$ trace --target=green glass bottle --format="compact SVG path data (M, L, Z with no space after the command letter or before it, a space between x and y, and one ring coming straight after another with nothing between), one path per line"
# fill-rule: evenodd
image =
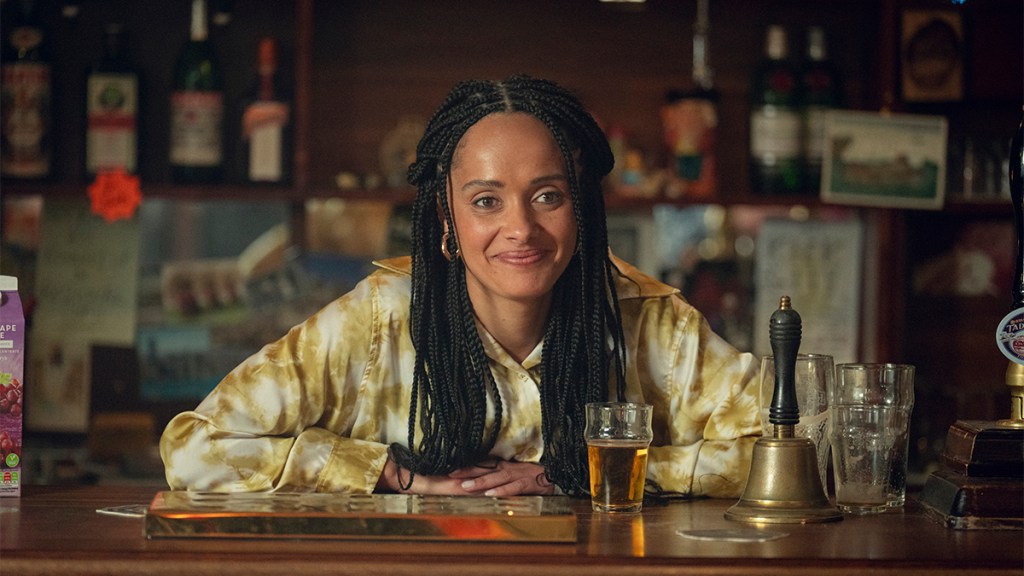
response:
M205 0L193 0L190 37L180 53L175 70L171 97L170 140L170 164L173 181L180 183L201 183L218 182L222 178L224 159L224 95L222 71L208 37Z
M774 25L769 27L767 32L765 56L755 72L752 82L750 124L750 176L752 191L762 194L796 194L802 192L801 163L801 123L799 107L798 81L795 67L789 59L786 32L781 26Z
M809 29L806 59L800 73L803 129L802 141L803 175L805 185L810 192L820 188L821 174L825 140L825 117L828 111L836 108L841 104L839 75L828 55L824 29L816 26Z

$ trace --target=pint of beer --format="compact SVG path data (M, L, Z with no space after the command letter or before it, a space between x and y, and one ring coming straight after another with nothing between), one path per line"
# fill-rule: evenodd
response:
M641 510L645 483L648 450L652 437L651 421L652 407L646 404L610 402L612 403L589 403L586 408L587 419L586 434L593 510L603 512L637 512Z

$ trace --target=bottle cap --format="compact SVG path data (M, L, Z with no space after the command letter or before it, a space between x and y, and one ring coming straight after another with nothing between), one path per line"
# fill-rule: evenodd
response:
M824 61L827 57L827 50L824 30L818 26L814 26L809 29L808 34L808 58L814 61Z
M768 57L774 60L780 60L785 58L787 54L787 39L785 29L779 25L771 25L768 29L766 39L766 53Z

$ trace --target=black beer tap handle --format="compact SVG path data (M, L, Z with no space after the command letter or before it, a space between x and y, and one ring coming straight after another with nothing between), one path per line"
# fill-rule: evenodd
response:
M792 309L789 296L781 296L779 308L771 315L769 327L769 337L774 358L775 374L775 386L769 413L769 420L772 425L791 426L799 422L799 409L796 397L795 376L796 359L800 347L802 326L800 315Z
M1009 181L1014 218L1016 237L1016 252L1015 267L1011 297L1011 310L1015 310L1024 306L1024 192L1022 184L1022 172L1024 172L1024 117L1021 122L1012 140L1009 158Z

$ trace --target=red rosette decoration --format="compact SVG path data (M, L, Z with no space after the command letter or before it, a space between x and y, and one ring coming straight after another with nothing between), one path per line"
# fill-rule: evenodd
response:
M141 191L138 177L127 173L121 168L110 171L105 171L98 173L96 179L88 188L88 195L91 201L91 208L93 213L102 217L108 222L113 222L120 219L128 219L134 216L135 212L141 201Z

